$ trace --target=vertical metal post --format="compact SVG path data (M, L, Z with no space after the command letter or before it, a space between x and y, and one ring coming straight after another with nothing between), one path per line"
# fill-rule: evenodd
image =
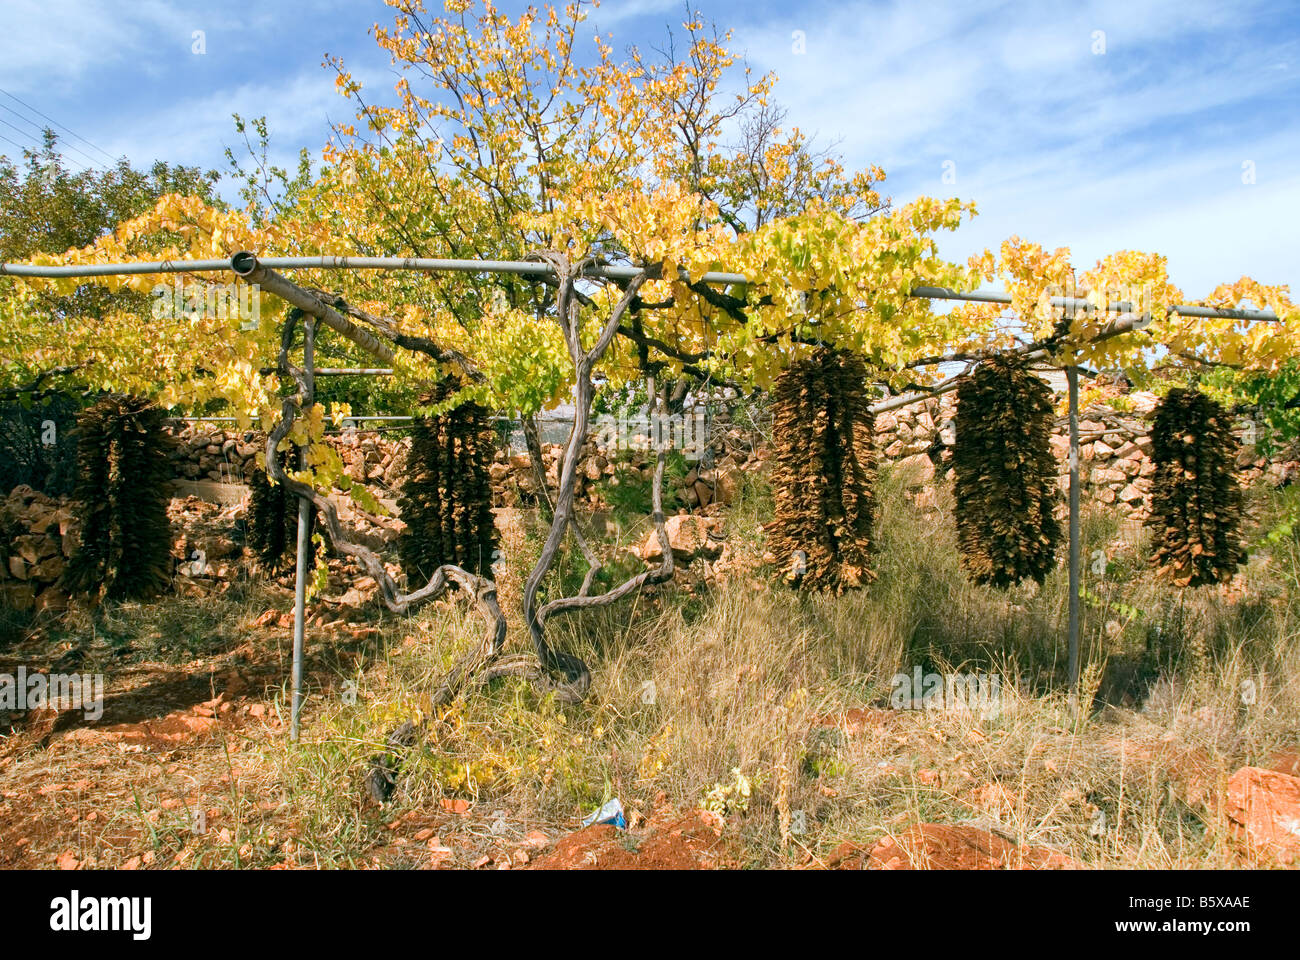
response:
M1078 381L1078 367L1072 366L1066 368L1068 388L1069 420L1069 617L1068 635L1069 683L1072 698L1077 697L1077 686L1079 678L1080 550L1080 519Z
M308 558L311 552L311 535L310 524L311 502L305 498L299 498L296 564L292 665L291 721L290 736L295 743L299 738L300 714L302 703L303 657L305 626L305 598ZM305 416L314 402L314 349L315 319L307 315L304 319L304 380L303 415ZM307 465L305 446L299 453L299 469L305 469Z

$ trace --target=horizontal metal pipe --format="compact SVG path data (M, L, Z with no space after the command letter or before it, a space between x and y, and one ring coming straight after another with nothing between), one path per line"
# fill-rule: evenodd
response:
M887 398L872 405L870 409L873 415L903 408L917 402L956 390L964 378L959 374L942 381L934 387L922 392L915 392ZM1095 338L1093 342L1099 342L1139 328L1147 316L1130 313L1117 318L1111 327ZM1031 348L1026 344L1010 352L1020 355L1023 359L1035 359L1048 355L1050 350L1042 347Z
M56 266L15 263L0 263L0 275L56 279L161 273L214 272L231 270L231 261L224 260L185 260L129 263L115 263L69 266Z
M548 276L554 272L549 264L540 262L386 257L259 257L241 251L229 260L181 260L140 263L118 263L65 266L0 263L0 275L47 278L71 278L162 273L195 273L248 270L250 261L271 270L308 269L351 269L406 270L421 272L480 272L505 273L529 276ZM631 279L640 274L641 269L633 266L602 266L587 268L582 276L610 279ZM703 282L714 284L744 283L747 279L739 273L709 272L700 277Z
M72 278L161 273L199 273L249 270L254 265L270 270L289 269L357 269L408 270L430 272L487 272L542 276L554 273L549 264L537 262L381 257L257 257L250 253L238 253L229 260L186 260L65 266L0 263L0 275L45 278ZM1215 308L1192 305L1176 305L1168 309L1186 317L1276 322L1279 318L1273 311ZM1011 295L996 291L961 292L941 287L917 286L908 295L920 298L1011 304ZM628 266L591 267L584 275L595 278L629 279L639 274L639 268ZM710 284L748 283L746 276L737 273L709 272L699 279ZM1091 304L1083 298L1053 297L1051 303L1057 307L1091 308ZM1108 311L1122 313L1132 309L1131 304L1118 303L1110 306Z
M1280 319L1272 310L1214 308L1191 305L1175 305L1168 308L1169 312L1175 312L1182 316L1205 318L1232 319L1275 322ZM911 290L910 296L931 299L1011 304L1013 298L1008 294L995 291L976 291L965 293L941 287L917 286ZM1078 310L1094 310L1099 309L1085 298L1061 297L1051 297L1050 302L1053 307ZM1135 309L1132 303L1125 301L1108 304L1104 312L1124 314Z

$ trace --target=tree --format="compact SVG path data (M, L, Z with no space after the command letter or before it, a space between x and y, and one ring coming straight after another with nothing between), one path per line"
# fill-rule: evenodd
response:
M106 170L69 171L58 149L58 138L46 129L41 149L25 151L21 165L0 156L0 262L20 262L67 250L91 248L105 241L120 224L154 211L161 197L180 194L193 196L206 205L217 203L214 188L218 174L156 161L148 171L136 170L124 158ZM144 292L116 282L63 284L60 289L42 288L0 276L0 400L47 397L55 390L77 392L100 389L103 385L86 367L96 358L95 347L106 339L106 331L96 326L124 314L135 317L150 313ZM140 384L149 393L155 384ZM121 335L115 324L111 333Z
M140 326L138 317L111 317L40 357L45 362L91 361L105 384L147 387L167 406L224 400L238 417L269 430L268 454L287 442L307 446L307 469L288 474L269 456L268 470L320 507L335 547L374 575L385 603L399 612L457 582L480 604L489 629L432 695L436 706L477 680L507 672L527 675L563 699L582 699L590 682L586 666L547 641L548 619L617 600L671 575L672 553L664 543L664 563L597 595L589 592L600 563L573 512L573 484L599 375L609 390L643 382L656 411L670 412L692 382L768 388L782 370L822 345L856 352L881 385L923 396L952 387L940 372L949 360L972 366L1002 352L1037 352L1059 363L1093 363L1145 373L1155 346L1190 366L1224 358L1266 371L1295 353L1300 319L1285 290L1244 280L1213 292L1212 303L1270 305L1284 322L1260 325L1181 317L1167 308L1181 301L1158 255L1123 252L1076 276L1065 249L1048 254L1015 238L964 265L940 258L935 237L975 213L972 204L924 197L895 207L878 195L879 170L846 171L796 130L783 132L769 99L776 79L744 73L721 36L691 12L682 43L648 55L633 47L621 61L600 37L585 65L575 51L585 11L579 5L506 16L490 5L448 0L447 15L433 20L412 0L389 0L398 12L394 27L375 32L400 71L397 105L378 108L338 61L338 87L357 104L357 124L339 126L317 179L275 209L220 210L196 197L170 196L90 247L46 260L64 262L229 256L239 250L299 254L376 253L535 260L552 268L545 277L303 271L278 288L296 304L282 323L253 330L203 317ZM528 418L547 406L572 402L576 423L562 460L549 533L525 586L522 612L533 653L503 656L505 626L491 581L446 563L420 588L403 595L373 553L348 540L322 490L334 482L352 487L323 437L326 411L306 402L306 381L290 360L304 313L321 321L323 360L378 352L415 391L454 373L463 381L457 394L419 414L436 414L470 400ZM921 284L967 290L1000 275L1013 292L1014 325L986 304L939 312L910 292ZM1148 307L1139 317L1095 311L1063 318L1050 299L1075 282L1099 306L1121 288ZM539 602L540 590L567 538L589 562L581 592ZM653 490L656 527L663 542L660 451ZM140 276L106 283L146 291L158 278ZM706 284L708 271L738 272L746 282ZM592 272L608 264L629 268L618 278ZM9 339L29 333L19 321Z

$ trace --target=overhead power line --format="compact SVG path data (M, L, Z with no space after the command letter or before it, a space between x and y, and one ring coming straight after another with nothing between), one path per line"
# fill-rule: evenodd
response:
M48 121L71 136L92 148L102 155L112 164L116 164L117 159L98 146L47 115L6 90L0 89L0 93L18 103L27 109Z
M11 114L35 129L38 135L43 135L44 130L41 126L6 104L0 102L0 109L6 110Z
M43 145L39 143L25 145L17 143L8 137L3 137L6 141L15 145L25 152L40 153ZM73 158L60 154L62 158L79 173L93 168ZM17 132L21 135L30 137L31 135L0 117L0 123Z
M20 136L32 137L32 135L0 117L0 123L12 130L16 131ZM38 149L40 145L39 141L33 145Z
M46 129L5 104L0 103L0 108L7 111L14 116L36 129L37 133L33 135L0 117L0 122L23 134L38 141L37 148L40 149L44 143L44 136ZM87 169L93 169L99 162L75 146L63 140L59 146L59 151L68 162L77 163L81 162L67 156L65 151L70 150L82 157L87 165Z
M0 135L0 140L4 140L6 142L11 144L16 147L18 147L20 151L23 150L30 149L19 144L7 137Z

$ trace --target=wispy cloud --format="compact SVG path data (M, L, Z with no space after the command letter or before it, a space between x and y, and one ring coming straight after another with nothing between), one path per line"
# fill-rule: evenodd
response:
M822 5L751 22L737 31L751 64L779 74L778 95L799 127L837 142L850 162L883 164L896 201L922 193L976 200L982 215L944 245L950 255L966 255L1012 234L1071 248L1081 266L1114 249L1148 248L1167 254L1175 277L1194 296L1248 269L1262 279L1298 284L1295 218L1266 215L1273 204L1295 204L1300 136L1283 105L1300 97L1300 30L1282 8L1261 3L1240 5L1092 2L1067 9L1015 3L969 3L951 12L920 4ZM1254 163L1256 183L1242 184L1242 162ZM1227 232L1235 238L1230 250L1217 240Z
M852 165L881 164L889 174L888 191L900 203L922 193L976 200L982 214L943 243L947 255L961 258L1015 233L1049 246L1068 245L1082 266L1116 249L1150 249L1169 255L1174 280L1195 296L1244 272L1300 290L1300 126L1291 121L1300 98L1300 20L1286 1L1090 0L1068 6L1013 0L938 3L823 0L797 6L770 0L697 0L706 18L735 31L735 45L755 69L778 73L777 97L789 110L789 121L839 149ZM239 146L229 114L268 115L276 164L291 166L301 145L315 152L328 136L328 121L351 117L320 62L324 52L345 56L377 99L391 95L392 67L367 34L370 24L393 19L382 0L318 0L257 6L154 0L112 5L83 0L5 0L0 43L0 84L116 155L222 167L224 146ZM683 0L608 0L591 12L591 28L613 33L616 46L657 43L685 18ZM204 30L207 54L191 53L194 30ZM1243 163L1253 164L1254 183L1242 183ZM511 13L525 0L504 0Z

